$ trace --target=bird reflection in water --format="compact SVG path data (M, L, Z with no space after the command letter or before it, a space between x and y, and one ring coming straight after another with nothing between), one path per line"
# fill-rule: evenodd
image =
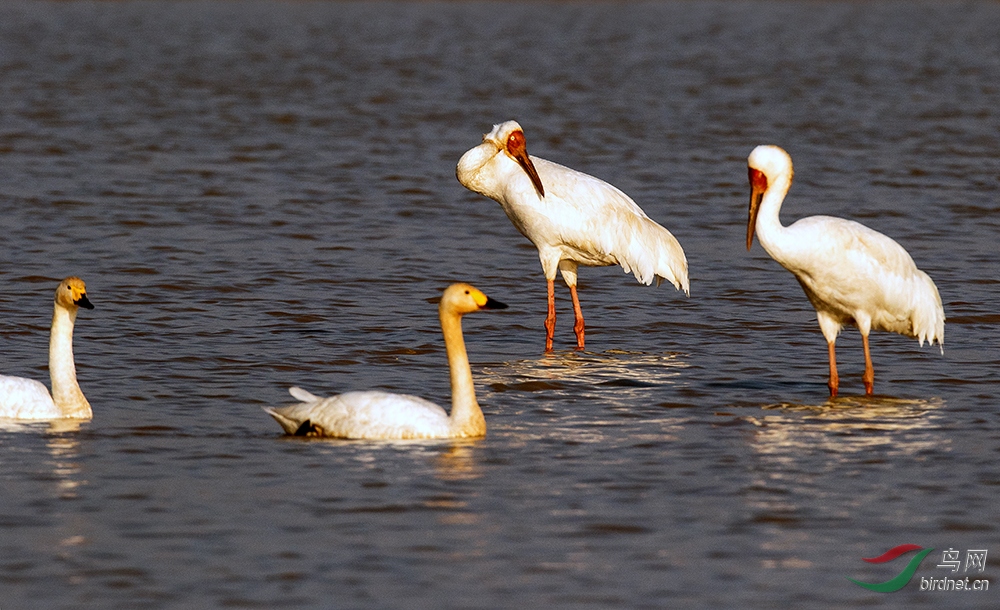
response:
M872 493L888 501L895 492L892 487L861 485L867 491L845 505L826 505L819 509L814 504L816 495L825 493L821 481L837 470L847 486L849 480L863 481L871 470L880 471L893 466L900 458L949 450L949 441L940 435L944 401L940 399L901 399L881 397L860 397L834 400L812 405L783 403L763 406L768 415L744 418L755 425L748 435L751 454L746 460L750 478L741 486L740 497L752 522L770 524L771 535L761 546L761 552L788 556L794 567L810 567L809 559L794 555L810 545L803 523L820 519L854 519L857 504L871 501ZM783 569L791 567L783 561L770 566Z
M349 460L357 467L381 470L390 458L395 459L402 455L412 460L414 464L425 463L432 469L436 478L449 481L472 480L482 476L475 452L476 446L483 439L430 439L354 440L312 436L283 436L282 440L292 443L305 443L321 445Z
M532 443L541 439L577 443L599 443L609 441L608 430L616 430L611 436L618 437L622 425L635 428L626 435L630 442L660 442L672 438L679 424L677 419L664 413L664 394L674 397L676 388L687 384L683 373L690 365L683 353L651 353L610 350L606 352L555 352L533 359L513 361L483 368L476 376L492 393L484 392L484 402L496 405L515 403L523 405L517 412L507 409L497 415L490 415L495 429L509 435L508 442ZM511 391L537 394L538 400L530 402L505 400L504 395Z
M914 399L861 396L831 400L814 405L785 403L763 406L766 411L773 411L774 415L746 418L757 427L751 444L758 453L777 457L784 456L789 460L801 459L803 450L848 455L882 446L894 454L910 455L928 449L940 450L948 441L936 433L940 429L944 400L940 398Z
M40 432L45 432L45 444L51 456L48 468L57 484L60 497L66 499L76 498L78 488L87 482L80 479L79 448L79 432L87 420L66 418L41 421L22 421L10 419L0 419L0 432L34 434Z
M50 421L46 444L52 457L52 471L56 478L61 498L68 499L77 497L77 489L86 482L80 480L79 449L79 438L78 433L81 426L81 420L63 419Z
M522 391L539 391L551 389L564 389L568 383L584 387L612 386L625 389L648 388L677 383L683 371L689 365L679 353L651 353L610 350L602 353L588 352L550 352L536 359L515 361L484 368L480 374L480 379L485 382L495 391L517 390Z
M441 480L453 481L478 479L483 475L477 462L475 452L475 446L478 441L472 440L468 441L456 442L445 447L441 447L439 452L435 456L433 461L436 475Z

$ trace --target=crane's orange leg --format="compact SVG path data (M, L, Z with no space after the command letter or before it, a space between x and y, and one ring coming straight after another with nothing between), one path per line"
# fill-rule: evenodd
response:
M553 347L553 341L556 319L554 291L554 280L547 280L548 307L547 316L545 321L546 335L546 343L545 352L551 352Z
M865 371L863 375L863 380L866 392L866 395L873 395L874 379L874 372L869 349L869 341L867 335L862 335L865 361Z
M583 350L585 342L584 335L585 329L585 325L576 287L577 286L569 286L572 298L575 317L574 329L577 339L577 350Z
M835 346L834 342L828 342L829 361L830 369L830 375L828 385L830 392L830 398L837 397L839 385L839 378L836 365Z

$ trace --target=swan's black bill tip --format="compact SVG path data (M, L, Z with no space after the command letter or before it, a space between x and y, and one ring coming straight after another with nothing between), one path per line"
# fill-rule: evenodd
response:
M508 305L504 303L491 298L487 296L487 302L481 307L484 309L507 309Z

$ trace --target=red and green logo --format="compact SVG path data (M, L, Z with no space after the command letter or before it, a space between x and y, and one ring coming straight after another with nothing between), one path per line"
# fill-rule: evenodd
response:
M912 557L904 569L895 577L887 581L878 583L869 583L847 578L852 582L867 589L878 592L894 592L900 590L909 583L924 558L935 549L926 548L913 544L905 544L894 547L877 557L869 558L861 558L867 563L886 563L892 561L901 556L912 551L921 551Z

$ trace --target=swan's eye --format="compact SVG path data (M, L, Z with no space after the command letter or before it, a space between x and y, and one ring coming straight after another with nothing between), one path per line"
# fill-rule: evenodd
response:
M469 295L470 293L469 289L468 291L467 289L465 292L466 295Z

